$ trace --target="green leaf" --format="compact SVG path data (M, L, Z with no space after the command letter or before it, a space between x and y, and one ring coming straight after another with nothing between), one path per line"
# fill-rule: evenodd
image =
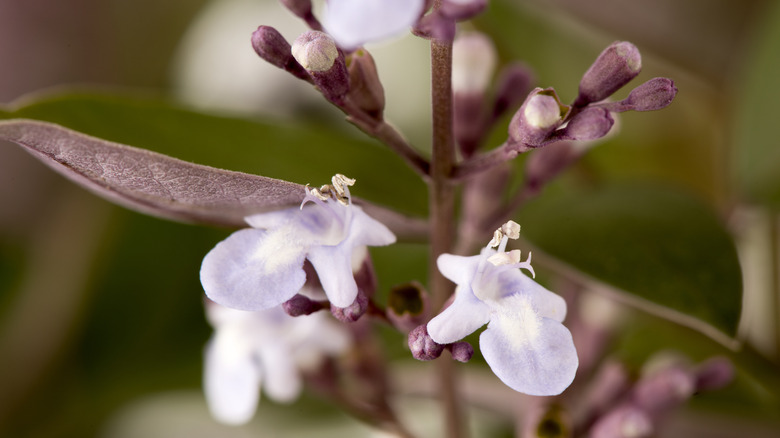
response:
M609 186L595 191L546 196L531 204L520 216L523 236L548 255L596 280L632 295L634 304L651 303L662 306L642 306L656 313L706 332L722 341L725 335L735 335L740 313L742 286L741 272L735 246L729 234L710 208L694 198L669 188L645 185Z
M279 121L257 121L215 116L195 112L161 99L116 94L74 93L37 96L20 100L23 104L0 111L0 118L23 118L51 122L99 138L157 152L186 161L304 184L321 185L329 182L334 173L342 173L359 181L351 192L358 197L386 205L408 214L424 214L427 207L424 184L420 178L389 150L343 122L344 129L309 122L293 124Z
M746 76L740 83L737 105L734 144L735 166L737 182L743 192L749 199L776 208L780 208L780 149L778 145L776 126L776 106L780 98L780 87L777 80L780 75L780 59L777 55L780 51L780 5L774 4L773 10L764 17L766 25L756 39L756 43L752 49L753 58L747 61L748 66Z

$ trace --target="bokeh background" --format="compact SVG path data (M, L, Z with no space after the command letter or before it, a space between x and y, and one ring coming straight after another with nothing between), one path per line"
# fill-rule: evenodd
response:
M203 255L230 231L179 224L144 216L107 203L58 176L13 144L0 143L0 437L292 436L346 436L370 436L369 431L310 394L291 409L263 402L257 420L244 428L225 428L210 421L200 390L202 348L211 331L204 319L198 271ZM691 431L707 430L707 436L777 436L778 332L778 264L780 260L780 144L775 133L780 81L780 5L770 0L640 0L491 0L487 13L470 25L494 36L502 62L521 59L534 68L539 86L554 86L564 101L574 99L579 78L604 46L617 39L636 43L643 55L642 81L659 75L673 78L680 92L672 107L656 113L628 114L620 119L621 132L595 149L565 177L614 182L663 181L710 204L729 226L739 249L746 288L739 337L745 341L751 374L741 389L705 397L674 418L664 436L684 436ZM0 0L0 104L13 108L37 98L70 90L117 93L140 102L163 100L213 114L284 124L294 119L341 129L359 145L359 136L305 84L264 65L251 50L248 37L259 24L276 25L290 41L305 28L273 0ZM423 152L429 143L427 43L411 37L371 48L388 92L388 115ZM682 351L698 358L724 352L681 327L640 318L612 347L640 362L674 338ZM246 171L264 169L262 151L253 151L248 162L230 144L231 138L214 138L210 147L172 133L170 148L186 158ZM395 250L375 252L381 292L402 281L425 278L425 246L406 243ZM424 214L425 201L422 193L388 193L390 204L411 214ZM320 183L332 169L303 168L274 170L298 183ZM403 336L387 333L389 356L404 361ZM494 436L512 436L509 427L486 426ZM352 166L375 171L356 154ZM72 118L90 118L88 102L83 113L74 108Z

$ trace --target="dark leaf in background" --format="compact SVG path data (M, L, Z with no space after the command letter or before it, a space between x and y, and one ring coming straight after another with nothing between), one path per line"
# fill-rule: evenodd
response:
M711 209L695 198L663 186L638 185L607 186L595 191L545 197L530 205L521 215L522 235L545 253L580 271L590 277L641 299L639 303L648 301L673 311L665 316L663 308L654 310L662 316L678 319L679 314L688 315L711 326L705 326L683 318L682 322L726 342L736 331L742 304L742 276L735 245L729 234ZM712 327L723 333L714 333Z

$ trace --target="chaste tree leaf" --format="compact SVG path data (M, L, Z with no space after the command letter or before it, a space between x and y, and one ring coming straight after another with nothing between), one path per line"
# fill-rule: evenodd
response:
M252 213L288 207L301 203L305 193L303 186L285 181L237 172L228 171L186 162L157 153L91 137L51 123L20 119L0 122L0 138L19 144L51 168L84 187L113 202L141 212L172 220L238 227L244 225L243 218Z
M244 217L250 214L300 205L305 193L304 186L286 181L190 163L161 154L108 141L85 135L52 123L21 119L0 121L0 139L17 143L54 170L98 195L128 208L159 217L178 221L236 227L245 227ZM423 236L427 230L424 223L410 219L386 209L358 200L367 212L382 221L402 237Z
M627 301L653 313L699 330L726 344L731 344L729 337L736 333L742 303L742 277L735 244L726 229L709 207L693 197L672 189L646 185L622 185L605 187L594 191L544 197L529 205L521 215L522 235L546 254L563 263L561 267L574 273L581 273L593 280L609 286Z

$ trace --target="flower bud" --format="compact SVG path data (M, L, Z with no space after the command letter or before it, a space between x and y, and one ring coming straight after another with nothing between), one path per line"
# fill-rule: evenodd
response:
M563 129L556 133L556 138L562 140L578 140L583 141L594 140L605 136L613 126L614 120L607 109L594 107L589 107L574 116Z
M598 420L591 429L588 436L592 438L614 438L618 437L631 438L643 438L651 436L654 430L651 417L641 409L632 405L622 405L606 414Z
M470 32L461 35L454 40L453 47L452 88L454 95L454 135L464 157L470 157L480 144L490 126L487 119L488 115L485 95L491 81L497 60L496 52L491 40L483 34L476 32Z
M601 53L584 75L579 85L579 94L574 104L575 107L582 107L592 102L598 102L608 97L639 74L641 67L641 57L637 48L629 42L614 42Z
M463 33L454 40L452 50L452 88L454 93L484 93L488 87L494 72L497 61L497 56L495 48L490 38L479 32Z
M493 106L492 116L493 120L500 118L507 110L514 109L521 104L523 100L531 90L531 85L534 81L532 70L523 64L518 62L505 66L499 74L496 84L495 100Z
M383 111L385 107L385 96L383 87L379 78L375 62L369 52L364 49L359 49L350 55L348 67L350 88L349 93L349 97L357 106L376 119L381 121Z
M509 125L509 137L512 142L525 144L532 147L540 146L546 143L551 135L561 124L565 115L568 111L568 107L561 105L554 89L547 89L535 88L528 96L524 103L515 114Z
M331 69L339 55L338 49L334 40L325 33L317 31L307 31L298 37L293 44L291 50L293 56L307 71L314 72L325 72Z
M317 301L315 301L301 294L296 294L294 297L282 304L284 311L289 315L294 317L306 315L309 315L324 308L323 304Z
M719 389L725 386L733 380L735 372L734 367L730 360L724 357L717 357L706 360L698 366L696 372L696 390L698 391Z
M647 411L653 413L660 413L679 405L684 401L691 397L695 389L695 376L687 367L679 365L673 365L640 380L634 389L634 399L637 404Z
M291 73L297 77L305 80L309 80L310 76L302 66L296 61L291 52L291 46L277 30L269 26L260 26L252 35L251 41L254 49L259 56L266 61L275 66Z
M447 348L451 353L453 359L459 362L465 363L469 361L472 357L474 353L473 347L467 342L461 341L448 345Z
M312 5L311 0L280 0L283 5L294 14L300 18L304 18L311 14L312 14Z
M440 9L439 10L444 16L459 21L471 19L483 11L487 5L487 0L442 0Z
M658 77L650 80L632 90L626 101L633 111L649 111L661 109L671 104L678 90L674 85L673 81L667 78L662 78Z
M326 98L338 104L342 103L345 96L349 89L349 77L343 53L339 51L334 40L327 34L317 31L307 31L296 39L292 46L291 50L294 57L309 73L317 86Z
M456 25L453 19L445 16L437 10L422 17L415 25L413 29L414 34L421 37L441 41L453 41L456 30Z
M356 322L368 309L369 299L365 292L361 289L358 289L358 293L356 299L350 306L342 308L331 305L331 312L335 318L346 323Z
M541 189L546 183L554 178L576 161L582 156L583 149L570 142L561 142L533 151L525 163L525 170L524 174L527 188L535 192Z
M444 345L436 343L429 335L427 329L427 325L424 324L419 326L410 332L408 336L408 344L414 358L423 361L433 360L439 357L444 350Z

